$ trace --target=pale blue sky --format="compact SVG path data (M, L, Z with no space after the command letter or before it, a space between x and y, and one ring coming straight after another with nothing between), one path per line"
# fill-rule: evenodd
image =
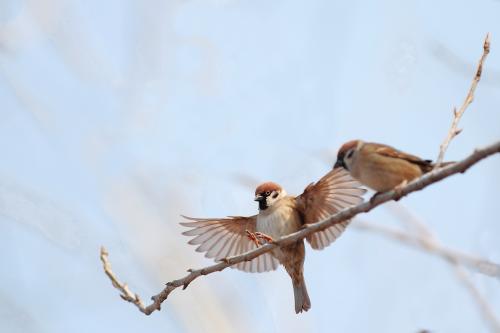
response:
M492 47L475 100L462 120L463 133L452 142L446 158L459 160L476 148L500 139L500 23L500 1L305 1L119 1L5 0L0 3L0 151L0 259L0 331L13 332L165 331L172 332L283 332L415 332L423 327L436 332L488 332L488 327L470 295L443 261L372 234L351 228L336 243L320 253L307 248L306 277L313 310L298 317L293 311L291 284L284 270L256 275L230 270L197 280L185 291L175 291L160 312L147 317L121 300L101 271L98 255L99 245L108 247L115 272L147 300L169 280L182 276L187 268L211 264L180 236L179 214L208 217L253 214L257 208L252 199L255 182L274 179L294 195L328 171L342 142L355 138L388 143L426 158L434 158L451 122L451 109L463 102L486 32L492 32ZM402 203L427 223L444 244L500 263L498 200L500 160L496 155L469 170L404 199ZM497 280L471 273L472 279L500 318L500 288ZM380 208L361 218L382 225L400 225L386 208Z

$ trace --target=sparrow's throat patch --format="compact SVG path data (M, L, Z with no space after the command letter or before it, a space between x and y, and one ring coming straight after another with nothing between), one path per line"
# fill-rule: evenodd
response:
M259 208L260 210L264 210L268 208L267 202L267 198L264 199L259 201Z

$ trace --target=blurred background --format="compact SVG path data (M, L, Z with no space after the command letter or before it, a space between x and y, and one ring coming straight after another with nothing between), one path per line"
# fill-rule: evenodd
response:
M475 99L459 125L465 129L451 144L446 157L454 161L500 138L500 1L278 1L205 0L201 1L121 1L1 0L0 5L0 255L0 332L284 332L416 332L424 328L434 332L490 332L492 327L448 264L440 259L352 226L338 241L320 253L307 248L305 273L313 308L306 314L295 315L290 279L282 268L272 273L252 274L230 269L198 279L184 291L176 290L158 311L147 317L122 300L102 271L98 247L107 246L115 273L146 301L163 288L165 282L183 276L187 270L212 264L181 236L180 214L203 217L255 214L253 191L258 182L273 180L284 186L290 194L300 194L307 184L320 178L331 168L339 145L354 138L387 143L426 158L435 158L451 123L453 106L462 105L487 32L492 32L492 47ZM445 245L500 263L500 220L498 216L500 157L493 156L461 175L454 176L402 200L402 204L427 224ZM500 316L500 280L469 271L470 278L495 313ZM402 227L387 205L359 217L377 225Z

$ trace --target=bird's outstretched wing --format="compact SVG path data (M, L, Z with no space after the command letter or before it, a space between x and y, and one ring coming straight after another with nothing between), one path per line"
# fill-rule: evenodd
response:
M308 224L318 222L348 207L356 205L363 201L361 196L367 191L360 187L362 185L355 180L343 168L336 168L329 172L316 183L311 183L304 191L301 195L296 198L297 207L302 215L304 224ZM332 226L322 231L314 233L306 238L312 248L320 250L329 245L338 238L349 224L350 220L347 220Z
M183 232L183 235L190 236L196 236L187 243L194 245L199 245L195 251L204 252L207 258L214 258L215 261L219 261L224 258L242 254L257 247L246 235L246 230L252 232L256 232L256 216L247 217L237 216L230 216L226 218L215 218L211 219L201 218L194 218L182 216L192 222L182 222L179 224L193 229ZM250 261L240 263L230 266L247 272L262 272L274 270L279 266L279 261L268 252L261 255Z

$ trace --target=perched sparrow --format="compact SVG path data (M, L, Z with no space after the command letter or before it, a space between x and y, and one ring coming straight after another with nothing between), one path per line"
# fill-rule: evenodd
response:
M416 156L408 154L386 145L375 143L370 143L359 140L354 140L346 143L339 149L336 162L334 168L344 167L352 176L363 184L373 189L378 192L384 192L395 188L399 185L403 184L417 178L433 169L434 165L431 160L424 160ZM453 162L443 163L445 165Z
M206 252L205 256L219 261L225 258L241 254L257 247L260 243L257 239L270 241L297 231L304 225L317 222L328 217L345 208L360 203L365 190L342 169L333 169L316 183L311 183L299 197L289 196L281 186L272 182L266 182L257 187L255 194L255 199L259 206L259 214L250 217L232 216L225 218L214 218L210 219L183 217L194 222L185 222L181 224L192 229L182 234L189 236L197 236L188 243L199 245L196 251L201 252ZM282 263L292 280L295 302L295 309L296 313L309 310L311 306L303 275L303 267L305 256L304 240L300 240L295 243L282 248L275 249L249 261L232 266L247 272L261 272L274 270ZM341 235L350 221L345 221L313 234L306 238L313 249L322 249L330 244Z

